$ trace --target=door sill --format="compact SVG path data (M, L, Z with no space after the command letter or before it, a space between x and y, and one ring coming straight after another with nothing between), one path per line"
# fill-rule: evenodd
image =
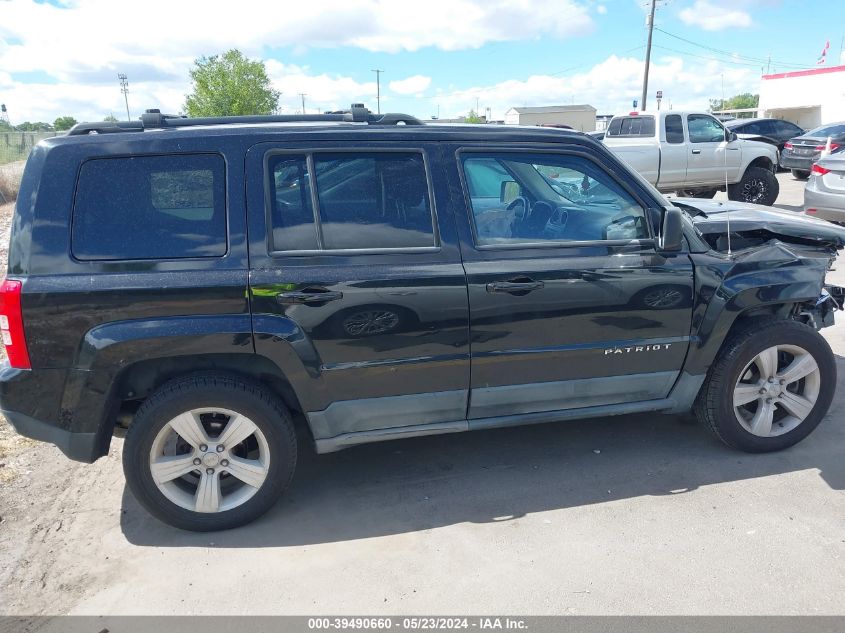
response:
M500 428L561 421L667 410L673 408L675 402L668 398L654 400L579 408L502 416L400 427L371 430L342 434L334 437L315 440L316 452L320 454L335 452L356 445L398 439L485 429Z

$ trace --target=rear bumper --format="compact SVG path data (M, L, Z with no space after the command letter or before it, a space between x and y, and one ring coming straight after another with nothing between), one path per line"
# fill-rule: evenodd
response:
M817 157L808 156L806 157L798 157L781 153L779 161L780 167L786 169L792 169L805 171L809 172L812 168L813 163L817 160Z
M837 193L826 191L821 191L817 189L815 179L811 178L805 188L804 197L804 209L806 214L808 208L816 211L807 214L812 216L834 222L841 223L845 222L845 193Z
M7 362L0 364L0 411L19 434L38 440L53 443L69 458L90 463L107 453L111 435L109 428L102 424L104 399L92 391L78 388L85 382L88 373L76 370L58 369L23 370L13 368Z
M6 418L14 429L21 435L37 440L51 443L58 447L68 458L78 461L91 463L99 457L98 450L99 441L96 433L77 433L65 430L46 422L40 421L18 412L0 409L0 413Z

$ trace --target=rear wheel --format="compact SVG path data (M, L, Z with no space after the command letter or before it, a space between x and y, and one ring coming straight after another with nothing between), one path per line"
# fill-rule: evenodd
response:
M749 452L765 452L783 449L796 444L812 432L827 412L832 401L836 382L836 367L832 351L826 341L812 327L793 321L771 321L739 332L727 342L710 372L696 403L696 413L725 444Z
M282 403L262 385L220 374L204 374L177 379L164 385L142 405L127 433L123 454L124 470L129 488L142 506L162 521L179 528L197 531L223 530L246 524L267 511L276 501L289 484L296 465L296 442L292 422Z
M794 178L800 180L804 180L808 179L810 175L809 171L793 169L792 168L791 173Z
M739 182L728 187L728 196L730 200L771 206L777 199L779 192L779 184L774 173L761 167L749 167Z

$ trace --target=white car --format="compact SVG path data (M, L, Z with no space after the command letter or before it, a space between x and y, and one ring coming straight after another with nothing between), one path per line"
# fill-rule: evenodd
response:
M740 139L712 115L704 113L669 111L637 112L615 117L610 121L603 142L616 154L636 170L661 192L677 192L679 196L712 198L717 191L726 189L731 200L771 205L778 199L779 187L775 174L778 162L777 148L769 143Z

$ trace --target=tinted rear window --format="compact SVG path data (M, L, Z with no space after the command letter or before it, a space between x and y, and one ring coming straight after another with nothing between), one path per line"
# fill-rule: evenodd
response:
M271 157L272 189L271 208L272 251L363 249L398 249L437 246L425 165L422 154L407 152L359 153L315 153L311 158L314 173L309 173L308 157L282 155ZM314 214L313 199L317 201L318 213ZM312 197L311 188L317 192Z
M676 144L685 142L684 133L681 115L667 115L665 120L666 134L666 139L668 143Z
M812 137L817 137L836 136L845 135L845 124L837 124L833 125L829 125L816 128L807 133L807 136Z
M131 260L187 258L223 256L226 252L225 179L224 159L220 156L211 154L96 159L85 162L80 170L73 212L71 246L74 257L81 260Z
M655 134L655 120L653 116L641 116L622 117L613 119L607 131L607 136L626 137L653 137Z

